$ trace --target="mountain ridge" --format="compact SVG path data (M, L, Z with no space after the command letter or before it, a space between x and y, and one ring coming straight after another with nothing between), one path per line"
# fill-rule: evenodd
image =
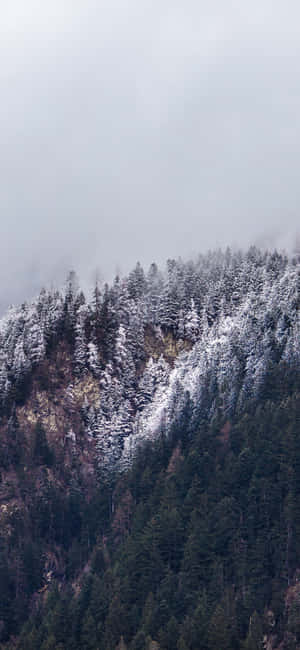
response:
M88 302L79 287L75 272L70 272L64 292L43 290L33 304L11 309L0 323L0 406L1 520L0 544L5 603L0 611L0 631L4 642L18 631L28 615L59 584L59 591L72 581L78 584L97 546L101 546L101 572L114 562L117 547L130 536L130 520L136 516L137 501L126 477L156 449L166 445L162 485L181 474L180 466L188 467L195 439L200 436L204 447L195 446L195 461L207 475L201 457L206 445L210 458L208 465L215 474L219 463L227 465L229 458L243 452L243 461L248 458L246 437L257 455L260 444L251 428L251 416L259 424L259 408L267 433L269 425L264 414L270 402L278 417L281 409L287 421L286 404L290 402L296 419L300 351L299 346L300 258L261 251L252 246L247 252L215 251L192 262L169 260L164 274L153 264L146 275L139 263L126 278L116 278L111 287L95 285L92 301ZM133 643L133 633L128 630L112 641L105 634L99 647L116 648L118 643ZM250 633L245 620L255 611L248 608L240 632L235 632L234 647ZM187 543L186 535L180 532L180 558L172 570L185 572L183 544ZM288 582L293 580L298 563L288 559ZM285 500L290 490L286 475L280 473ZM150 461L152 475L146 481L155 484L156 469ZM186 526L180 496L180 508L176 516ZM151 641L165 648L162 633ZM231 507L224 492L221 500L226 510ZM203 648L214 648L206 635ZM241 425L242 449L238 437L238 421ZM194 641L189 646L185 638L185 647L198 648ZM289 444L297 445L292 433ZM281 599L285 589L277 589ZM238 473L242 491L242 472ZM230 478L231 490L237 488ZM247 543L252 548L251 535Z

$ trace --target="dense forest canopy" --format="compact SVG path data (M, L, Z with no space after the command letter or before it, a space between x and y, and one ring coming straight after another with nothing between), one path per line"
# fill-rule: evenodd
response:
M0 576L3 587L0 608L0 640L10 648L31 649L141 649L214 650L262 648L263 641L284 650L300 647L298 574L300 569L300 512L299 347L300 258L251 248L247 252L213 251L193 261L169 260L163 272L154 263L146 273L139 263L126 278L116 277L112 285L95 286L91 301L81 292L75 272L70 273L64 291L42 291L34 302L10 309L0 323L0 392L1 408L0 443L1 483Z

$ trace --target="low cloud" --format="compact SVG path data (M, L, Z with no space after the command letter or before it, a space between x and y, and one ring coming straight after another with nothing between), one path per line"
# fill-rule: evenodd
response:
M145 264L172 256L193 254L211 247L255 243L293 246L299 222L300 84L298 72L300 52L298 29L300 10L297 2L256 1L249 3L196 2L176 3L106 1L100 4L90 0L44 2L13 0L3 9L0 30L1 145L0 158L0 264L1 276L0 305L21 301L36 292L42 284L61 282L68 269L75 266L87 283L97 267L109 279L118 267L126 270L138 260Z

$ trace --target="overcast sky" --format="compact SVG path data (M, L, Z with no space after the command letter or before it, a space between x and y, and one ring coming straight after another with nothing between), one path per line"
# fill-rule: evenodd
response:
M256 243L290 245L298 229L300 206L300 43L299 34L300 8L298 0L252 0L248 2L225 0L148 0L11 0L1 5L0 40L0 222L0 305L24 300L47 282L61 282L67 269L75 267L86 281L97 267L106 279L118 269L125 271L139 260L147 266L153 259L159 262L170 256L187 256L218 245Z

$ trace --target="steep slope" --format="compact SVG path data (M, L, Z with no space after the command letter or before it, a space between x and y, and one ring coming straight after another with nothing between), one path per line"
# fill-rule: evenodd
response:
M226 253L199 259L195 264L169 261L165 276L153 264L146 277L140 265L124 280L117 279L111 288L105 287L102 296L97 286L92 304L87 304L84 295L78 291L74 274L70 276L65 295L42 293L36 303L11 312L1 325L2 364L0 370L3 410L23 401L30 384L33 369L49 356L49 350L54 349L59 339L68 344L66 361L70 368L69 383L66 387L70 401L75 382L79 387L83 381L93 387L90 397L87 390L83 404L76 403L75 411L81 408L83 427L95 440L100 465L127 467L140 441L146 438L153 439L162 429L166 429L183 407L187 392L197 408L214 411L216 394L226 413L242 410L249 396L258 396L263 379L274 362L297 364L299 359L298 339L299 331L299 264L296 258L290 260L275 253L267 255L251 248L247 255ZM47 389L46 370L43 381Z
M292 258L251 248L247 253L215 252L189 263L169 260L164 274L153 264L146 275L139 264L126 279L117 278L111 287L96 288L89 303L80 290L74 273L70 274L64 292L42 292L35 302L10 311L0 324L1 353L0 366L1 409L0 436L1 484L0 575L3 586L3 599L0 608L0 634L3 642L16 633L31 610L45 598L53 583L73 585L76 594L79 589L81 571L89 570L91 558L101 538L113 545L108 549L105 541L101 543L102 570L115 559L116 547L129 533L129 522L139 505L139 499L127 486L127 480L139 481L137 468L130 474L135 458L146 458L145 445L160 445L162 435L167 450L164 462L177 470L177 459L185 463L194 452L196 466L202 453L200 441L194 450L194 440L210 440L211 470L218 483L220 460L245 451L256 443L248 438L259 424L259 410L271 401L278 417L286 411L286 399L292 404L295 419L298 407L299 363L299 314L300 262L297 257ZM109 642L105 632L99 639L100 647L115 647L122 635L131 644L140 626L137 611L137 630L120 632L120 638ZM253 596L235 643L246 637L253 600ZM150 457L147 481L155 492L156 471ZM186 533L180 535L181 553L175 572L181 575ZM289 558L287 573L290 585L299 564ZM178 517L184 530L190 526L183 513L185 506L182 500ZM236 486L230 481L221 499L231 498ZM99 647L84 645L77 633L75 646L62 641L63 647ZM149 518L156 517L157 502L148 506ZM259 614L270 599L269 593L259 601ZM286 487L281 507L286 511L286 495L291 493L290 487ZM235 576L234 584L225 580L224 586L241 589ZM291 534L286 518L282 540ZM281 599L286 585L285 578L277 591ZM229 555L239 546L231 545L225 547ZM254 417L254 430L247 424L247 418ZM183 640L180 647L198 647ZM143 596L133 606L143 608ZM153 638L164 648L164 642L154 634ZM263 415L267 437L269 423ZM183 619L175 615L179 626L183 626ZM125 473L124 484L119 480L120 473ZM43 643L48 643L47 634L43 632ZM208 540L214 533L207 528ZM203 492L212 490L207 483ZM237 439L240 425L241 444ZM243 477L238 473L237 486Z
M20 650L72 649L257 650L264 648L297 649L300 645L300 629L299 630L300 498L299 487L300 444L299 444L299 408L300 408L299 376L287 397L284 377L279 373L275 387L275 399L260 400L241 416L234 417L231 421L215 420L213 425L202 421L192 428L187 412L167 438L165 436L145 447L129 471L113 484L113 511L103 534L93 544L80 577L63 583L56 581L43 592L49 594L42 606L36 607L17 645ZM98 530L103 532L103 517Z

